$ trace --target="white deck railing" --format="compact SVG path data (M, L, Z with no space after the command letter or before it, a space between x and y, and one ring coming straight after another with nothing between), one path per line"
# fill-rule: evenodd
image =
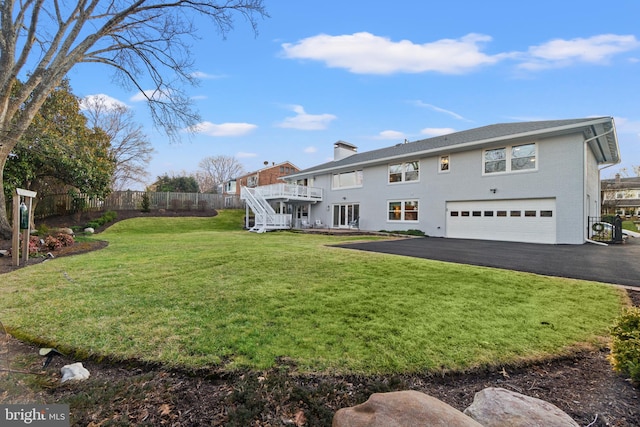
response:
M280 183L256 187L255 190L261 194L266 199L279 199L283 198L287 199L321 201L323 196L323 192L321 188L311 187L293 184Z

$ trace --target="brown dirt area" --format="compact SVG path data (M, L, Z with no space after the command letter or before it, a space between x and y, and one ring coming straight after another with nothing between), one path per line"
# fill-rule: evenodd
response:
M0 323L0 403L70 403L72 426L142 425L201 426L328 426L337 409L362 403L373 393L410 389L424 392L462 410L471 404L475 393L487 387L502 387L551 402L567 413L582 426L640 426L640 390L623 377L613 372L607 358L607 348L581 350L570 356L521 366L504 366L463 373L419 374L376 376L309 375L299 373L290 361L280 360L278 366L268 371L221 372L215 369L192 372L169 370L132 361L120 362L81 360L92 376L84 382L60 384L60 367L79 360L57 355L45 369L37 346L19 341L5 332ZM56 257L67 256L101 248L105 242L88 244L80 243L55 253ZM118 212L118 220L140 215L173 216L177 215L192 216L213 215L205 212L166 212L146 214L132 212ZM49 227L70 226L69 217L44 220ZM9 257L0 258L0 274L13 270ZM627 290L633 305L640 305L640 291ZM34 258L29 264L43 260Z

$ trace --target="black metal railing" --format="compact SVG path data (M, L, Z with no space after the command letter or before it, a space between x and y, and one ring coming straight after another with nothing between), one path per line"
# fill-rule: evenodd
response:
M615 217L611 216L597 217L588 216L588 235L590 240L606 243L618 243L622 241L621 224L616 224Z

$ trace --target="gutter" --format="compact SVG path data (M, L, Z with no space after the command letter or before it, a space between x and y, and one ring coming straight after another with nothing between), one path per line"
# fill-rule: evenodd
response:
M586 239L586 242L589 243L590 243L603 246L608 246L608 244L607 243L595 241L590 239Z
M612 163L602 168L598 168L598 208L601 212L602 206L602 200L600 199L601 189L601 179L600 175L601 171L620 162L620 159L618 155L618 162ZM610 130L603 133L584 140L585 148L586 151L590 141L598 139L607 135L615 131L615 125L613 125ZM585 194L583 194L583 200L586 200L586 184L588 179L587 174L587 155L585 150L584 165L583 190ZM601 245L608 246L608 245L601 242L597 242L587 238L586 237L585 242ZM584 206L583 217L588 216L589 206ZM598 144L599 147L604 160L606 159L600 145ZM595 135L595 133L593 125L590 127ZM584 224L588 226L588 224Z

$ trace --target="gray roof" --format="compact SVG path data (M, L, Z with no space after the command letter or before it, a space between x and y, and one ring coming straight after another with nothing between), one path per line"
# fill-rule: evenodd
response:
M640 177L628 177L630 178L610 179L603 179L601 182L603 190L610 189L640 189Z
M609 132L606 136L595 138L590 143L599 163L618 163L620 159L613 121L611 117L591 118L507 123L491 125L401 144L385 148L354 154L336 161L332 161L309 168L288 176L287 178L294 178L320 172L343 169L353 166L364 166L419 155L425 156L448 152L462 151L501 141L555 134L583 132L587 135L600 135Z

